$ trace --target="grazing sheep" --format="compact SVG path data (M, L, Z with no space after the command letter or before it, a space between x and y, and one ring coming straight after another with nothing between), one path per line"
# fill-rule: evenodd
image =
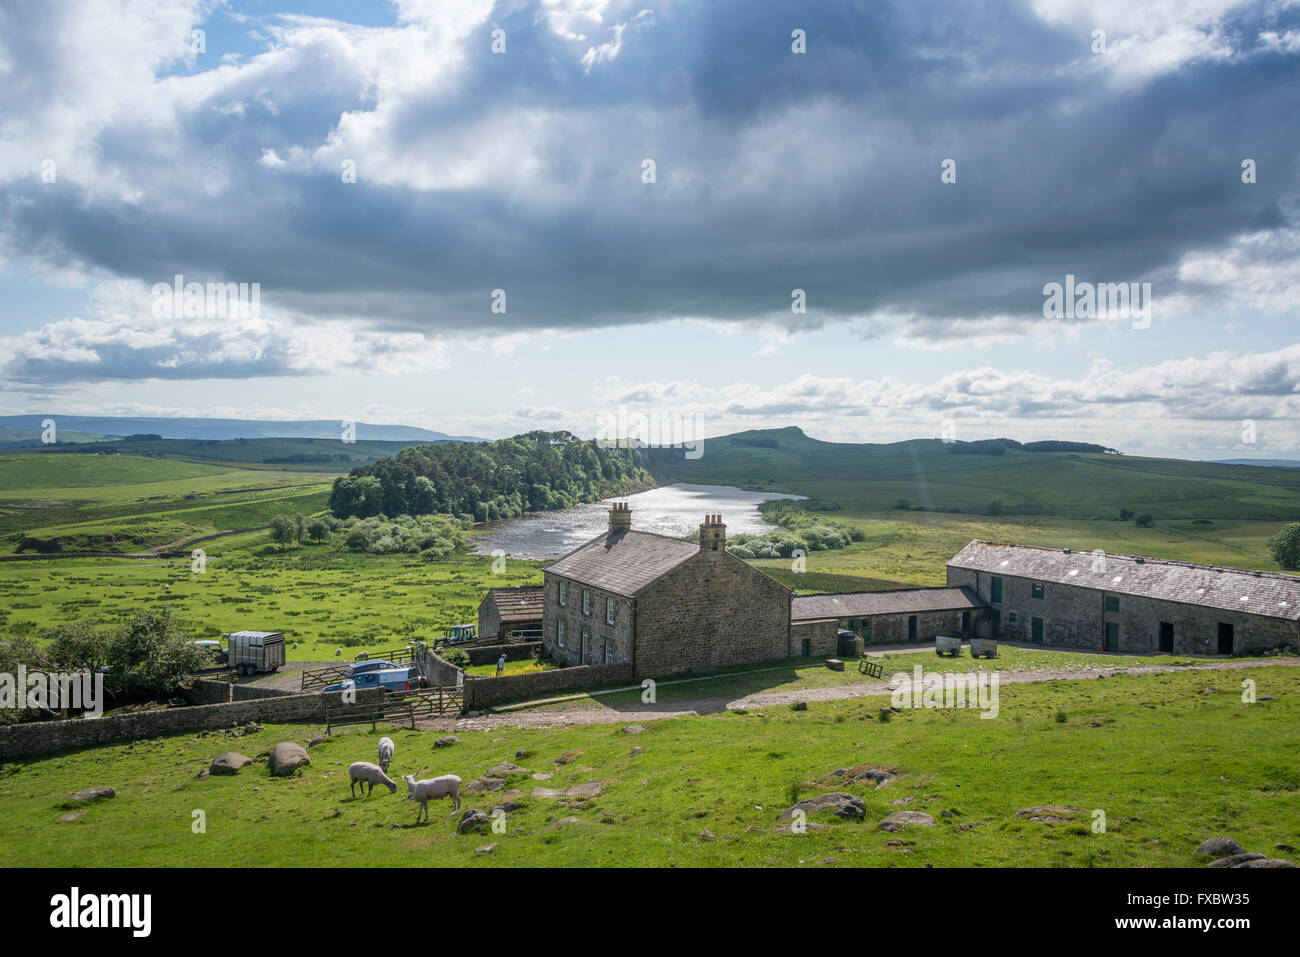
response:
M388 786L390 794L397 792L397 785L385 773L383 769L376 765L368 762L354 762L349 767L349 774L353 797L356 796L355 786L358 782L362 784L363 796L373 793L373 789L376 784L382 784ZM370 785L367 792L366 785Z
M434 778L417 781L414 775L403 776L410 793L408 798L420 804L420 809L417 813L417 824L422 812L426 821L428 820L428 811L427 802L431 799L440 799L449 795L453 802L453 814L459 811L461 804L459 794L461 779L455 775L445 775Z
M378 752L380 760L380 767L386 772L389 766L395 750L394 742L390 738L385 736L380 739L378 743Z
M342 648L337 648L334 654L336 657L341 655L342 651Z

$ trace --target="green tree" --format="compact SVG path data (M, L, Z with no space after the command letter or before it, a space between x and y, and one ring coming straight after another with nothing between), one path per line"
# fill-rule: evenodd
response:
M190 675L207 664L204 652L179 630L169 609L138 611L114 633L108 643L106 685L116 694L124 693L154 696L168 696L191 683Z
M98 630L89 622L80 621L44 630L41 636L49 659L53 666L63 671L97 670L108 663L110 640L109 634Z
M1153 516L1149 513L1144 513L1136 517L1135 524L1139 527L1151 527L1155 524Z
M1287 570L1295 570L1300 569L1300 523L1294 522L1283 526L1280 531L1269 539L1266 544L1278 565Z
M1003 505L1001 500L992 500L987 507L987 513L991 516L1000 516L1003 512Z
M308 521L306 527L306 533L309 539L316 542L321 542L328 538L331 532L331 528L329 520L322 516L317 516Z
M292 517L282 514L271 518L270 529L272 540L280 545L282 551L294 538L296 531L296 525Z

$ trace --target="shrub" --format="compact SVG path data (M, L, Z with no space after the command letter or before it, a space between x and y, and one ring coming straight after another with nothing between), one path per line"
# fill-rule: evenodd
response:
M1267 541L1267 546L1274 559L1281 568L1288 570L1295 570L1300 569L1300 523L1294 522L1283 526L1281 530Z

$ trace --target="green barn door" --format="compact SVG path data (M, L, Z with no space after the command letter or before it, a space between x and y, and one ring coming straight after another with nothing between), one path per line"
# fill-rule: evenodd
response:
M918 633L917 620L917 616L909 616L908 621L908 641L916 641Z
M1044 634L1043 619L1039 617L1033 617L1031 622L1032 628L1031 639L1032 643L1040 645L1044 643Z
M1162 653L1172 653L1174 644L1174 625L1169 622L1160 622L1159 627L1159 651Z
M1001 604L1003 597L1003 580L1001 576L994 576L991 580L991 603L996 604Z
M1104 647L1106 651L1119 651L1119 635L1118 624L1107 622L1105 628L1105 642Z

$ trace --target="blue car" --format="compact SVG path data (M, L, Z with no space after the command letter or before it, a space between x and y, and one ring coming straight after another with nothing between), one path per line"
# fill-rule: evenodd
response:
M369 660L350 664L345 673L346 677L354 678L359 674L379 670L386 670L397 669L402 667L390 661L384 660Z
M343 682L327 686L323 691L336 692L351 688L358 689L380 687L389 692L412 690L420 688L423 683L416 668L390 668L382 670L372 670L359 673Z

